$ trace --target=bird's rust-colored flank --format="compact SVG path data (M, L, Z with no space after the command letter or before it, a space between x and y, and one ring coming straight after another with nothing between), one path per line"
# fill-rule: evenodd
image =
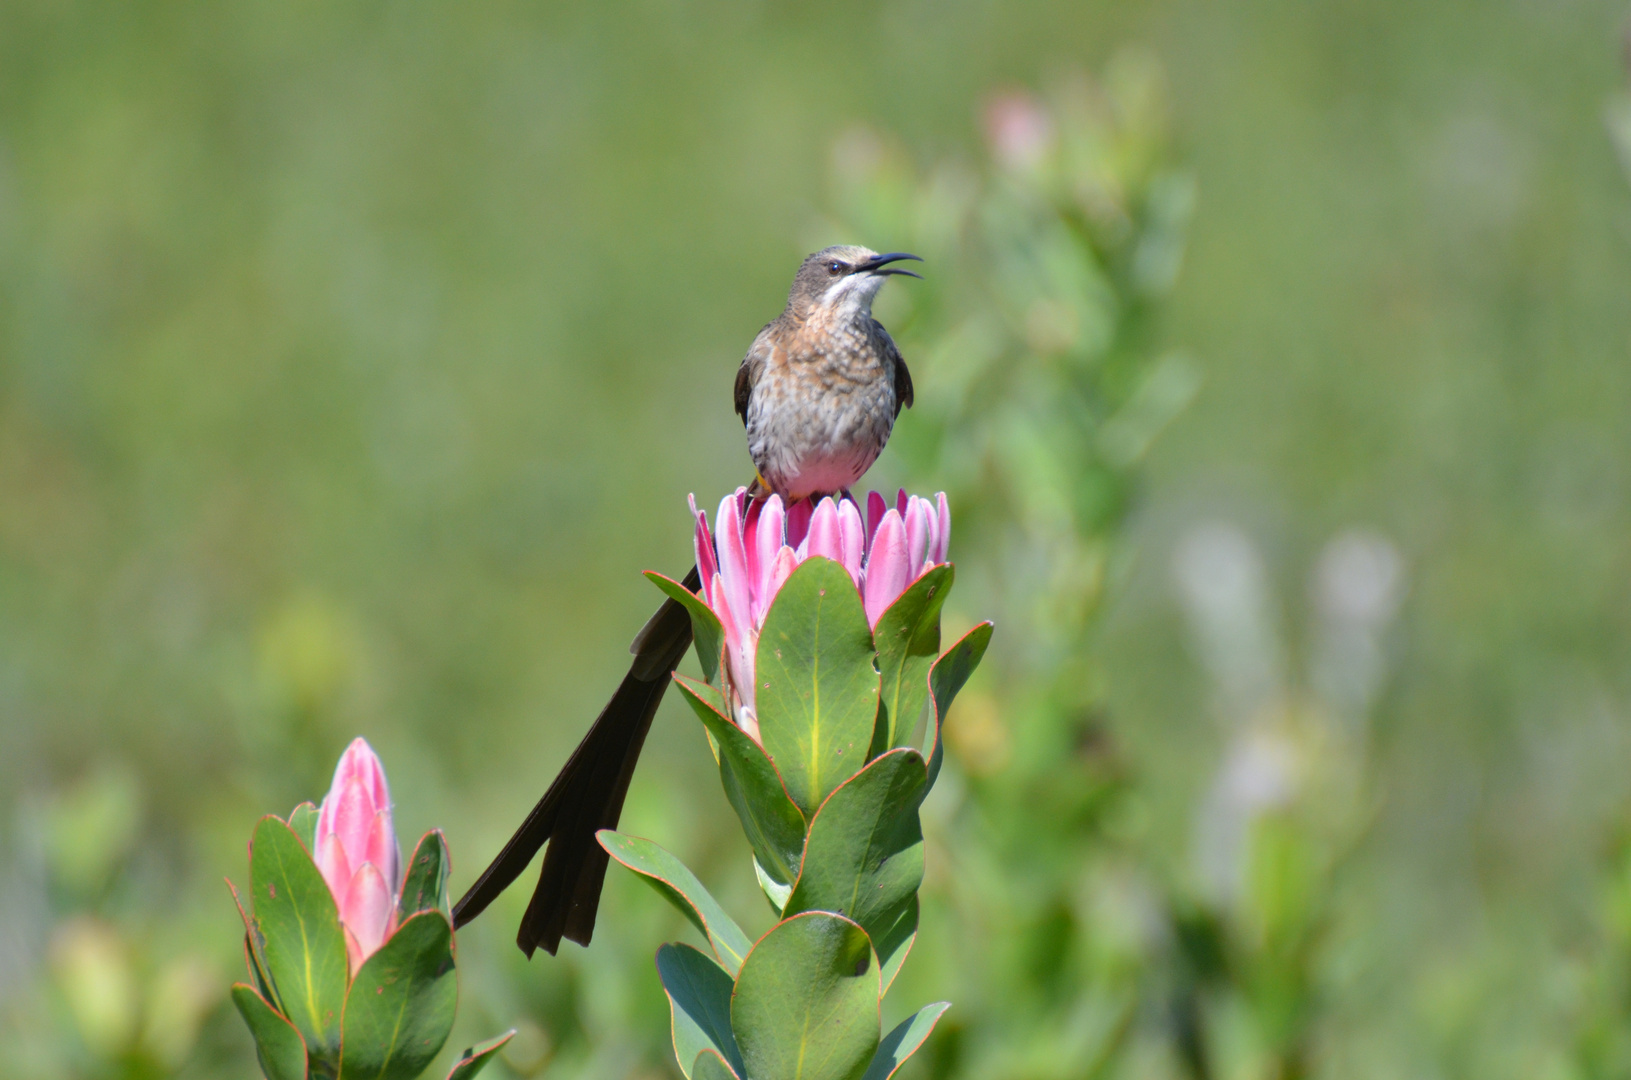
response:
M871 302L888 275L911 273L890 265L915 256L877 253L858 247L832 247L807 257L796 276L784 312L760 331L738 370L734 402L747 430L749 451L759 475L771 491L788 500L847 491L873 463L887 442L899 410L912 402L910 373L888 333L871 314Z

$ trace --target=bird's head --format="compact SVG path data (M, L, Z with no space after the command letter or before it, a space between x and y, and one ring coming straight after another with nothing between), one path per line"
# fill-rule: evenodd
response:
M790 290L788 306L793 313L805 318L824 313L847 319L870 314L872 302L888 275L921 276L890 264L906 260L922 261L918 256L904 253L880 254L864 247L852 246L833 246L810 255L802 263Z

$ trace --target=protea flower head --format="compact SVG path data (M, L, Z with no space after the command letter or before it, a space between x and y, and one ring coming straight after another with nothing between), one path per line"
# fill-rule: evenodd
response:
M383 766L369 744L361 737L355 739L340 758L331 787L320 806L316 830L315 861L338 907L340 920L345 932L350 971L353 977L366 959L396 930L398 893L401 876L401 858L393 828L390 798Z
M858 588L870 626L874 628L887 608L927 570L946 561L950 530L949 506L943 492L933 501L899 492L892 507L877 491L868 496L865 522L854 500L825 498L814 504L806 498L785 507L779 496L750 500L745 486L721 500L712 532L692 497L690 506L696 521L695 543L704 599L718 617L724 630L726 680L734 698L737 723L754 738L758 738L754 691L755 652L764 619L779 589L801 562L814 555L841 562Z

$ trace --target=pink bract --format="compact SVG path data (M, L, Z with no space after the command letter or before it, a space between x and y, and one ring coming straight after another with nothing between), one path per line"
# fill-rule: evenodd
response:
M319 809L315 840L315 861L335 900L346 937L349 966L353 977L364 961L397 929L397 898L401 877L401 858L393 828L390 797L382 764L368 743L360 736L352 742L340 759L330 789Z
M703 598L719 619L724 632L725 672L738 725L757 741L759 734L755 708L754 664L760 629L777 592L800 563L814 555L840 562L856 585L870 626L875 629L883 613L926 571L947 561L951 517L944 492L931 501L900 491L892 506L876 491L868 495L866 520L853 500L825 498L814 504L805 499L785 507L779 496L750 500L745 486L721 501L712 528L692 497L689 505L696 521L695 544Z

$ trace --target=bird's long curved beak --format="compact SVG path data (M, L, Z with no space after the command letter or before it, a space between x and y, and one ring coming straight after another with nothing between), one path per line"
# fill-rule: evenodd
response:
M905 269L887 266L889 264L903 260L924 261L918 256L907 253L887 253L858 264L854 268L855 272L867 271L879 276L898 275L909 276L921 279L921 275Z

